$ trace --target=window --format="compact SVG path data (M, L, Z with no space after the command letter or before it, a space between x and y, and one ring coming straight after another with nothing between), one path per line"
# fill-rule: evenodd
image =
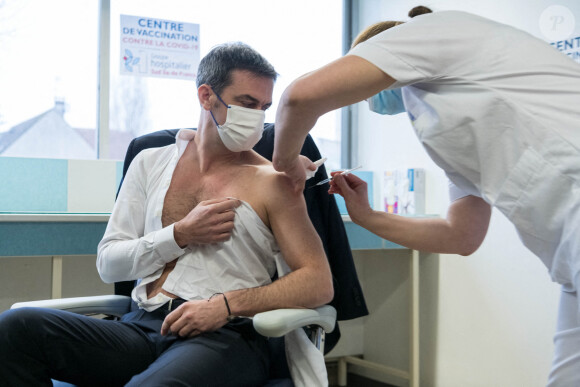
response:
M266 122L274 122L278 99L286 87L296 78L341 56L342 52L342 2L335 0L303 0L283 1L277 0L209 1L174 0L161 2L152 0L112 0L111 5L111 115L110 123L111 139L114 142L114 132L130 132L132 137L156 130L172 128L197 127L200 111L194 81L120 75L120 15L140 16L182 22L199 24L200 57L204 56L215 45L230 41L241 41L253 47L272 63L280 75L274 90L273 105L266 114ZM340 112L331 112L320 119L312 133L323 155L329 156L331 167L340 168Z
M98 40L98 0L78 0L2 0L0 4L0 98L0 156L38 157L49 158L96 158L96 153L94 149L96 121Z
M242 41L253 47L272 63L280 75L274 90L273 105L266 114L266 122L274 122L278 99L286 87L297 77L324 65L342 55L342 1L332 0L244 0L203 1L199 0L110 0L110 19L108 123L100 128L108 142L108 149L100 155L105 158L123 159L128 143L133 137L161 129L191 127L197 127L200 111L194 81L120 75L120 15L137 16L199 24L200 58L214 46L229 41ZM96 158L96 148L99 30L99 6L108 6L109 0L0 0L0 84L4 85L0 93L0 156L75 158ZM340 168L340 112L331 112L321 118L311 133L323 155L329 157L328 167Z

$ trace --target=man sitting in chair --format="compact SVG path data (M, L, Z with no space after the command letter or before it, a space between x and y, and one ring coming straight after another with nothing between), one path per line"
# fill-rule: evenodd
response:
M257 386L267 381L269 363L267 340L254 331L251 320L235 318L278 308L317 307L330 301L334 295L331 274L321 242L308 217L302 193L295 191L287 178L273 169L271 163L252 150L263 130L264 112L271 104L273 88L277 75L273 67L257 52L240 42L215 47L199 64L197 83L201 112L198 130L183 130L178 133L176 144L142 151L131 163L98 250L97 267L103 281L111 282L141 279L132 294L133 309L119 321L101 320L60 311L32 308L10 310L0 316L0 384L16 386L48 385L51 378L82 385L126 385ZM270 278L284 267L290 273L273 282Z

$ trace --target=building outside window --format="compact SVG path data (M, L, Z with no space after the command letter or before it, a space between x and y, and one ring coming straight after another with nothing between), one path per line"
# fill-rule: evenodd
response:
M98 0L73 1L69 0L40 1L36 0L2 0L0 7L0 156L38 157L45 158L95 158L94 148L84 139L88 132L95 133L96 121L98 43Z

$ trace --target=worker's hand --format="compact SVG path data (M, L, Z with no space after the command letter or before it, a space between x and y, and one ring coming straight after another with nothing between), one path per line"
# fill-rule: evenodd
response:
M205 244L222 242L230 238L234 226L235 210L241 203L239 199L225 198L202 201L194 208L181 220L175 223L174 228L174 237L177 244L183 248L190 244Z
M329 194L339 194L344 198L348 213L351 219L354 223L359 224L369 215L373 212L368 200L367 187L367 183L355 175L353 174L341 174L341 170L335 172L331 172L332 180L330 184Z
M284 173L288 176L291 181L291 183L294 188L295 192L300 192L304 189L306 178L306 170L316 171L317 167L316 164L307 157L302 155L300 155L292 162L284 165L284 169L276 169L279 171Z
M205 332L211 332L220 328L226 324L228 314L226 305L221 295L217 295L209 300L194 300L184 303L167 315L162 325L161 330L161 335L174 335L182 337L193 337Z

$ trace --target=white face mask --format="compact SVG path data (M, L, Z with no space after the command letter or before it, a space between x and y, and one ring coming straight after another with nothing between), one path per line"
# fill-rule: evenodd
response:
M251 150L258 142L261 139L264 126L265 116L265 112L262 110L246 108L234 105L227 105L216 92L220 101L228 108L225 122L223 125L219 125L210 110L213 119L217 126L219 136L226 147L233 152L238 152Z

